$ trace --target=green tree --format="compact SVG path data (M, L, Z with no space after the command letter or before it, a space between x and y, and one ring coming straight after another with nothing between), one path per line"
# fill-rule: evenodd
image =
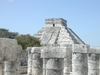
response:
M9 38L14 39L15 36L18 36L18 33L16 32L10 32L8 29L0 28L0 38Z
M29 35L30 34L25 35L21 34L21 35L15 37L15 38L18 42L19 46L20 44L24 50L28 47L40 47L41 46L40 43L39 39Z

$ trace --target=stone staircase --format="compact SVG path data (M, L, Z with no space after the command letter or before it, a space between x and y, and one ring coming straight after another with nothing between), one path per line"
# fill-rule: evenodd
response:
M57 44L63 45L68 44L72 44L73 43L72 39L69 35L68 30L64 27L62 27L59 34L57 42Z
M60 29L59 27L46 27L45 32L44 30L43 36L42 34L40 41L41 39L41 44L54 44L56 40L59 33Z

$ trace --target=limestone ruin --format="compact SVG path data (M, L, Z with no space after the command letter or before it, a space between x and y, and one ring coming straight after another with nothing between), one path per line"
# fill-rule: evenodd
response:
M21 47L18 45L16 40L6 39L1 38L0 41L0 75L100 75L100 48L98 47L93 48L83 42L71 29L67 27L67 21L61 18L53 18L49 19L46 19L45 22L45 26L36 34L33 36L39 38L41 41L42 47L27 47L27 51L23 51Z

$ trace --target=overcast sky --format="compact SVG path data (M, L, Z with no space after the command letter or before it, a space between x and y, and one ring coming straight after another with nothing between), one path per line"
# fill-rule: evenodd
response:
M13 32L17 32L21 34L29 34L33 35L39 31L45 24L45 19L48 18L62 18L66 20L67 20L67 27L71 28L86 44L90 44L92 46L100 46L100 0L0 0L0 28L4 28L8 29Z

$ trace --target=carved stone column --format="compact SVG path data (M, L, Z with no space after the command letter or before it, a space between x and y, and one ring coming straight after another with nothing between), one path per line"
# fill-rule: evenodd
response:
M32 75L42 75L42 67L43 63L41 57L40 59L41 47L33 47L31 51L32 55Z
M66 47L67 47L66 50L66 57L64 59L64 72L63 70L64 75L70 75L70 73L72 70L71 71L72 67L72 45L67 44Z
M16 75L16 72L14 67L14 63L11 61L5 61L4 64L4 75Z
M43 65L44 63L43 67L45 68L43 72L43 75L63 75L64 63L64 59L66 55L66 47L61 47L54 45L48 45L44 47L41 51L41 58L43 58Z
M75 53L77 52L73 53L72 58L72 71L74 75L88 75L87 72L88 74L88 70L86 64L86 62L87 58L86 60L87 54L81 53Z
M28 54L28 66L27 71L27 75L32 75L32 58L31 49L33 48L29 47L27 48Z
M48 59L46 66L46 75L63 75L63 69L64 65L63 67L64 59L62 58L52 58Z
M99 56L95 54L88 54L88 75L99 75Z
M70 75L70 71L69 64L69 58L64 58L64 75Z
M46 64L48 59L43 58L43 75L46 75Z

